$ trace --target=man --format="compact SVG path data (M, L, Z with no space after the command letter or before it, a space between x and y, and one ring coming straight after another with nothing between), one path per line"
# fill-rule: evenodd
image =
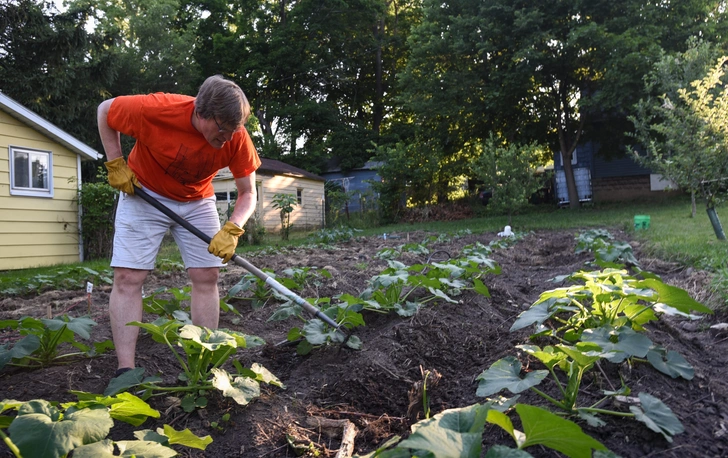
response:
M212 76L202 84L196 97L162 93L116 97L99 104L97 116L100 135L106 153L109 184L121 191L117 210L112 261L114 281L109 304L112 333L118 361L117 376L135 366L135 351L139 327L126 325L129 321L142 321L142 287L146 277L153 268L163 237L168 229L173 233L192 283L191 301L192 321L196 325L215 329L219 321L219 294L217 285L220 267L232 258L244 224L253 213L256 205L255 172L261 163L251 139L244 127L250 113L250 106L242 90L234 83L219 76ZM212 180L220 168L229 167L235 179L238 196L232 215L221 229L217 211ZM133 195L135 186L139 186L213 239L209 246L140 198ZM122 154L120 132L137 139L126 163Z

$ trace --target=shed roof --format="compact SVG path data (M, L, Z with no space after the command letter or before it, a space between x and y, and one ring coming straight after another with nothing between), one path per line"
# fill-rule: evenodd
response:
M309 179L315 181L325 181L325 178L296 167L290 165L280 161L266 158L261 158L261 165L258 170L259 173L263 173L267 172L268 174L277 175L289 176ZM227 167L220 170L214 180L232 179L232 175L229 169Z
M97 151L87 145L22 105L1 92L0 93L0 109L22 122L29 125L40 132L44 134L73 151L83 156L88 159L95 160L103 157Z

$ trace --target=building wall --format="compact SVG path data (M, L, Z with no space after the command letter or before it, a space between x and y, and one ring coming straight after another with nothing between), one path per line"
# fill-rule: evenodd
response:
M620 201L636 199L646 197L655 198L676 196L680 191L662 190L651 190L651 177L649 173L647 175L638 175L618 177L596 177L592 178L592 182L594 201L597 202Z
M363 199L368 197L371 205L374 205L370 195L373 191L370 181L382 181L375 169L364 168L362 169L356 169L346 173L339 171L326 172L321 174L328 181L334 181L346 186L346 191L353 193L348 205L349 212L358 212L362 210Z
M295 195L300 188L301 192L302 204L295 206L290 218L293 230L313 230L323 227L323 214L324 182L282 175L270 175L259 173L255 176L257 181L258 201L256 212L262 225L269 231L277 232L281 230L280 211L272 206L275 194L285 193ZM232 192L236 190L233 179L213 181L216 193L227 192ZM223 216L228 206L227 203L218 199L218 206Z
M79 262L78 211L76 202L78 181L78 155L5 113L0 111L0 270L8 270L75 262ZM9 146L25 147L52 152L52 171L54 192L52 198L10 195L10 179ZM69 182L69 178L75 178L74 182Z

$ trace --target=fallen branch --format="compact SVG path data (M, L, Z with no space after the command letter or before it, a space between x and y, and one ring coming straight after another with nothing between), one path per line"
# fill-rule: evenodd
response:
M352 456L354 449L354 440L357 433L357 428L350 420L346 419L337 420L320 417L310 417L306 419L308 427L335 429L342 429L342 436L341 443L335 458L349 458Z

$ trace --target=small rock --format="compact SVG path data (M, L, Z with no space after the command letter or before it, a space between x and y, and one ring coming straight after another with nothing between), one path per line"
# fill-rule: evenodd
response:
M689 322L684 322L680 324L680 328L688 332L695 332L699 330L699 326L701 326L697 323Z

